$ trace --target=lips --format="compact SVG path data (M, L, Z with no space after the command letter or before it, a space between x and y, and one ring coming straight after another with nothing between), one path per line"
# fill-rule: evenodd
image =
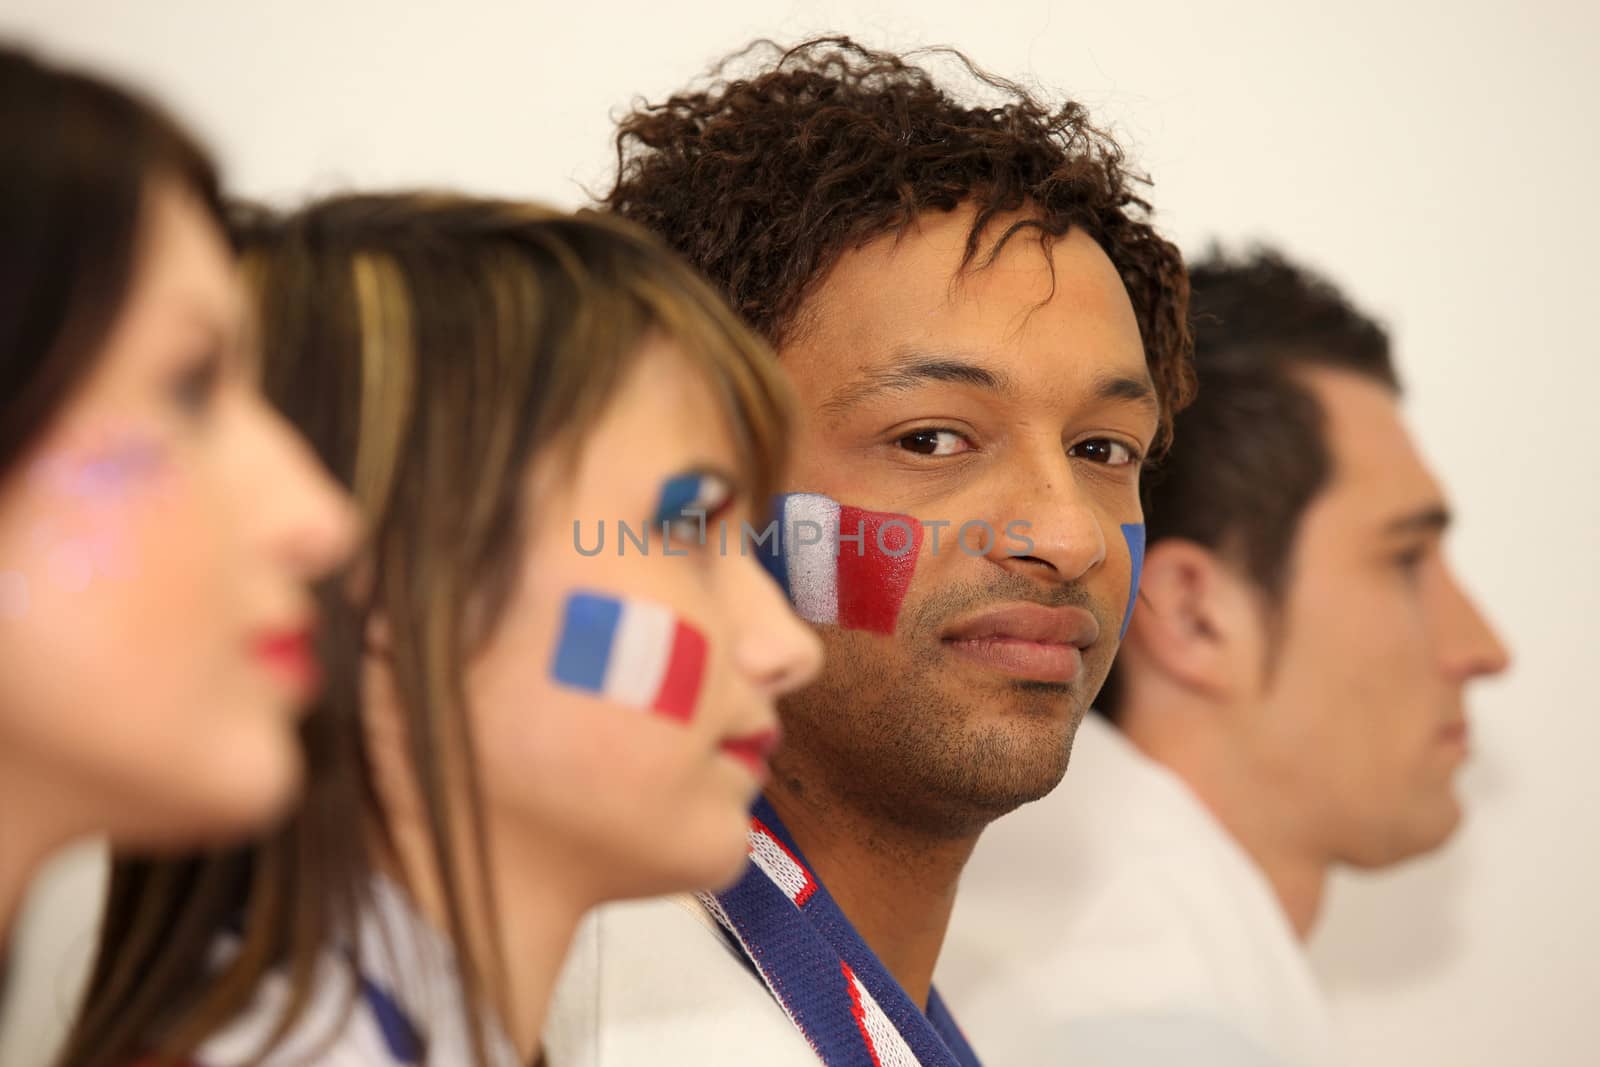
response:
M273 675L289 688L297 700L305 701L315 694L321 683L321 668L315 653L313 628L307 627L263 632L251 642L251 650L256 659Z
M945 646L957 655L979 665L1023 680L1069 684L1082 672L1082 652L1099 640L1099 624L1092 614L1075 607L1047 607L1039 604L1020 603L986 611L952 626L942 637Z
M720 750L746 766L759 781L765 783L769 773L769 761L780 740L780 731L773 729L722 742Z

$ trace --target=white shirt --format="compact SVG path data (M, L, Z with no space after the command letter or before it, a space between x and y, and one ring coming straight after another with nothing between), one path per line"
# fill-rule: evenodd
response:
M820 1060L742 956L724 937L715 921L693 897L677 896L603 906L590 914L579 928L547 1016L543 1042L551 1067L791 1067L816 1067Z
M362 971L357 972L350 955L333 946L325 950L316 968L311 998L299 1021L259 1067L391 1067L402 1062L392 1053L381 1026L361 988L362 979L385 991L427 1045L426 1063L432 1067L471 1067L472 1047L454 954L447 939L416 912L405 892L387 878L374 879L371 910L362 916L356 939ZM292 992L287 976L275 970L262 981L246 1011L204 1042L192 1061L200 1067L233 1067L251 1062L275 1029ZM492 1067L520 1067L520 1059L502 1028L492 1018L486 1025L487 1054ZM214 954L219 964L238 950L237 937L221 939Z
M1264 875L1179 778L1141 753L1099 715L1089 713L1078 730L1068 774L1052 795L999 820L986 831L966 869L936 974L939 987L988 1067L1060 1063L1089 1067L1170 1062L1164 1042L1186 1047L1185 1064L1279 1063L1289 1067L1323 1067L1334 1062L1331 1019L1304 952Z

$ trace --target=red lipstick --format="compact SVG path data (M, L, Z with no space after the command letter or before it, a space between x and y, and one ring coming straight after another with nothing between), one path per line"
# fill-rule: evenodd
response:
M721 751L745 765L760 782L765 783L769 775L769 759L779 744L781 733L776 728L725 741L720 746Z
M322 670L314 649L314 632L309 626L301 629L264 632L253 641L251 647L256 658L274 675L290 687L298 700L309 700L321 685Z

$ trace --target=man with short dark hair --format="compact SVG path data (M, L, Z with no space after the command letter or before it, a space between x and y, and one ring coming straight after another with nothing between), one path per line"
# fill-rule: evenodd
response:
M1191 269L1199 399L1176 419L1175 448L1147 490L1148 539L1138 612L1097 706L1106 718L1084 723L1067 783L1048 799L1002 821L985 839L970 867L939 975L975 1040L990 1046L992 1063L1152 1063L1152 1041L1180 1042L1188 1052L1216 1037L1245 1039L1286 1065L1329 1063L1330 1027L1300 944L1312 928L1331 867L1383 867L1442 845L1461 818L1453 779L1467 752L1466 683L1505 670L1508 654L1458 584L1442 552L1451 513L1400 419L1398 382L1384 331L1325 282L1268 251L1238 260L1217 255Z
M987 823L1054 788L1065 770L1074 732L1109 667L1131 604L1141 538L1140 471L1191 392L1184 269L1177 251L1154 231L1119 151L1074 103L1050 106L947 55L963 82L949 90L914 61L834 38L735 60L758 68L635 110L620 126L621 174L607 204L661 236L708 276L774 347L801 401L785 515L800 513L837 544L777 567L805 616L820 624L828 658L820 682L780 705L786 737L752 827L752 866L742 882L715 897L608 909L580 933L547 1033L554 1062L595 1067L639 1062L713 1064L975 1064L931 981L962 866ZM907 542L861 537L899 522L915 529L916 552L888 559Z

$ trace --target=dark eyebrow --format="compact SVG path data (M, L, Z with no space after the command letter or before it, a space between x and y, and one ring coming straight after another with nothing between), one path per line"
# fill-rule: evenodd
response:
M1449 508L1442 504L1431 504L1416 511L1391 520L1384 525L1384 534L1390 536L1400 536L1414 534L1442 533L1450 527L1453 518Z
M1017 390L1009 377L963 357L912 352L902 355L888 365L870 370L861 379L846 384L836 391L821 406L821 411L836 418L869 398L886 392L905 392L931 382L962 384L1013 396Z
M1116 374L1103 377L1096 382L1093 392L1096 398L1102 400L1123 400L1132 401L1149 408L1154 414L1159 414L1160 402L1150 378Z

